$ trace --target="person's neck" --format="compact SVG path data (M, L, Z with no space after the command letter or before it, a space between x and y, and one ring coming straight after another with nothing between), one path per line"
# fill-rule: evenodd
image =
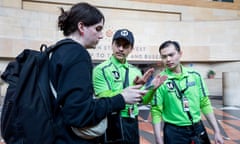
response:
M125 64L126 63L126 59L118 59L118 60L121 64Z
M181 74L182 73L182 69L180 65L179 65L174 69L171 71L176 74Z
M66 37L67 38L71 39L75 41L84 46L80 36L78 32L75 32Z
M126 62L126 60L120 60L120 63L125 64Z
M124 64L126 63L126 59L119 59L115 56L113 54L114 57L119 63Z

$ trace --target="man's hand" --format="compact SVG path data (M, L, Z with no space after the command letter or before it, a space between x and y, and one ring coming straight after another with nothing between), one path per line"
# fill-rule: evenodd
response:
M142 100L142 96L146 94L147 90L141 90L139 89L143 86L141 85L136 85L134 86L130 86L124 89L121 94L122 94L123 97L125 101L125 103L132 104L134 104L140 102Z
M224 141L222 135L219 133L215 133L214 138L215 144L224 144Z
M165 75L161 76L159 73L158 76L157 74L151 82L151 86L152 85L154 90L156 90L160 85L164 83L165 79L166 81L168 77Z
M136 85L140 85L138 84L144 85L150 77L154 72L154 68L151 68L147 70L142 77L143 78L138 77L138 76L135 78L134 83Z

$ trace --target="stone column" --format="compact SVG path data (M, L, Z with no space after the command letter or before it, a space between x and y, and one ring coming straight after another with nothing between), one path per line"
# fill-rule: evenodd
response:
M240 106L240 83L239 85L240 79L240 72L223 72L223 105L230 106Z

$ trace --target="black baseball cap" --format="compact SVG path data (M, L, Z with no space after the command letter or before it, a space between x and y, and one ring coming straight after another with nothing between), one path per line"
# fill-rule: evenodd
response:
M117 30L114 35L113 37L113 41L119 39L124 39L128 41L133 47L134 43L134 40L133 33L127 29L119 29L121 30Z

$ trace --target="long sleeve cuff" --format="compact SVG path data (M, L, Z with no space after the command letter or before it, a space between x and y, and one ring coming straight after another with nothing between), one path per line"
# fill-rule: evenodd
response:
M112 99L112 111L119 111L125 108L125 102L123 96L121 94L117 94L119 95L114 96L110 99Z

